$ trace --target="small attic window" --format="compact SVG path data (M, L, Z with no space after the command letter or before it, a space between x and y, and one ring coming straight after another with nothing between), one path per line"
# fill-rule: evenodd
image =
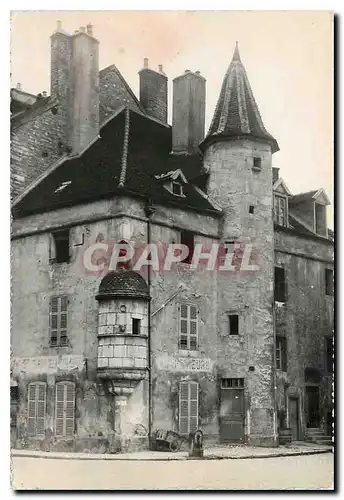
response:
M261 158L259 157L254 157L253 160L253 170L260 171L261 169Z
M184 195L183 191L183 187L181 183L173 181L172 184L172 193L175 195L179 196L183 196Z

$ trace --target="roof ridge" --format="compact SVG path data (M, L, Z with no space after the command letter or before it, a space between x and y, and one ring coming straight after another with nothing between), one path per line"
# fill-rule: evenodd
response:
M118 185L118 187L124 187L126 176L127 166L128 148L129 142L130 120L130 115L129 108L130 107L126 106L125 113L124 134L123 145L123 149L121 163L121 170L120 177Z

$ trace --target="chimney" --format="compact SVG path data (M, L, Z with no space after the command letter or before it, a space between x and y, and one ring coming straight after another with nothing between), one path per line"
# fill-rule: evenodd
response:
M159 65L158 71L149 68L148 62L148 58L144 58L144 63L143 68L139 71L140 85L140 101L147 114L167 124L167 85L168 81L167 77L163 71L162 65Z
M21 91L22 89L21 83L19 81L16 85L16 90Z
M280 169L276 167L272 167L272 183L275 184L275 183L279 178L279 171Z
M93 36L92 26L88 23L87 28L81 26L72 36L61 29L61 25L58 21L58 27L51 37L51 95L59 98L58 116L61 121L61 140L76 154L83 150L99 133L99 80L98 51L99 43Z
M184 74L178 77L173 80L173 109L172 132L172 152L177 153L194 154L199 152L199 143L204 139L205 119L205 103L206 81L201 75L199 71L194 73L189 70L185 70Z

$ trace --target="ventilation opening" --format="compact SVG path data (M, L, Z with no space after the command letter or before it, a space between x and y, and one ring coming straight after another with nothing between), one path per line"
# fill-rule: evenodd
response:
M254 214L254 207L255 206L251 205L249 207L249 214Z
M232 335L239 335L239 317L236 313L235 315L229 315L229 334Z

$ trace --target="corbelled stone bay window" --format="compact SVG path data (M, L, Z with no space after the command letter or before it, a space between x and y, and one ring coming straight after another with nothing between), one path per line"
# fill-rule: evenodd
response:
M148 303L149 297L147 284L141 275L131 270L123 269L111 272L104 277L100 284L97 299L99 303L98 326L98 371L106 371L116 369L136 369L141 370L147 368L148 313Z

